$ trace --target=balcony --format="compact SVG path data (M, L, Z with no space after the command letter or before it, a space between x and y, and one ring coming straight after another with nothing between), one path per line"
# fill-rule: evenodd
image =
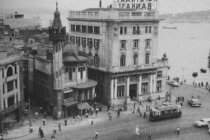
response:
M10 81L15 80L19 77L17 76L19 75L15 74L9 77L5 78L5 82L9 82Z
M6 114L11 112L18 108L20 104L21 103L15 103L15 104L7 108L2 111L2 114Z
M157 61L153 61L155 62L151 64L135 65L122 67L116 66L112 66L110 70L109 71L114 73L117 72L124 72L138 70L146 70L155 69L163 67L169 67L168 65L168 61L155 60Z
M146 46L145 49L146 52L150 52L151 51L151 47L150 46Z

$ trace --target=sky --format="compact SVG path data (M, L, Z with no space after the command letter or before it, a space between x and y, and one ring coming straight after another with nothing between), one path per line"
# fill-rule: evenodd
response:
M0 0L0 11L3 7L3 9L28 9L36 11L42 10L51 11L49 12L54 11L55 7L55 2L57 1L59 5L59 9L60 11L77 10L81 10L87 8L94 7L98 7L99 0ZM210 0L158 0L160 1L159 8L160 14L169 13L177 13L189 11L191 11L210 10ZM102 5L103 7L107 7L107 5L111 4L113 0L102 0Z

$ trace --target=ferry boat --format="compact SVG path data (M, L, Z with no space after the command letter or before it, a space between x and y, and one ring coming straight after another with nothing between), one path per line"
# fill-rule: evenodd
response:
M177 27L170 27L164 26L161 28L166 29L177 29Z

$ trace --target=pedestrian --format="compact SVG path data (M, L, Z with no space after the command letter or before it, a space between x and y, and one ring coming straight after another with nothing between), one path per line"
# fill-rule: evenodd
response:
M39 134L42 139L44 137L44 133L41 127L39 129Z
M55 134L53 133L51 137L51 140L55 140Z
M100 113L102 110L102 106L100 104L99 109Z
M4 135L2 133L1 136L0 134L1 138L0 140L4 140Z
M109 120L112 120L112 114L110 112L109 116Z
M5 128L5 133L7 137L8 134L8 130L9 129Z
M35 112L35 117L38 118L38 112Z
M45 126L46 119L43 119L43 126Z
M180 133L180 127L177 127L176 131L178 136Z
M91 120L91 125L93 125L94 121L92 117Z
M145 111L144 114L144 118L147 118L147 115Z
M64 123L66 127L67 125L67 119L64 119Z
M42 113L42 107L40 107L39 110L40 113Z
M151 130L148 137L148 140L152 140L152 135Z
M136 103L134 101L134 108L135 110Z
M39 127L38 135L41 135L41 127Z
M58 124L59 131L61 131L61 123Z
M118 107L117 114L117 118L121 117L120 116L120 109Z
M97 106L95 110L96 118L99 110Z
M99 132L97 130L95 133L95 139L98 139Z
M136 135L140 135L140 133L139 126L137 124L135 131Z
M138 105L137 112L138 114L140 111L140 109Z
M85 118L88 118L89 117L87 112L86 111Z
M45 110L44 113L44 118L46 119L47 114Z

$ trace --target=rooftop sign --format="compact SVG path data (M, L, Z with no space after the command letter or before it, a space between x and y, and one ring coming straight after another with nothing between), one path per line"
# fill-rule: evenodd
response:
M153 10L158 10L158 0L116 0L114 5L116 6L114 7L121 8L129 9L140 10L148 11Z

